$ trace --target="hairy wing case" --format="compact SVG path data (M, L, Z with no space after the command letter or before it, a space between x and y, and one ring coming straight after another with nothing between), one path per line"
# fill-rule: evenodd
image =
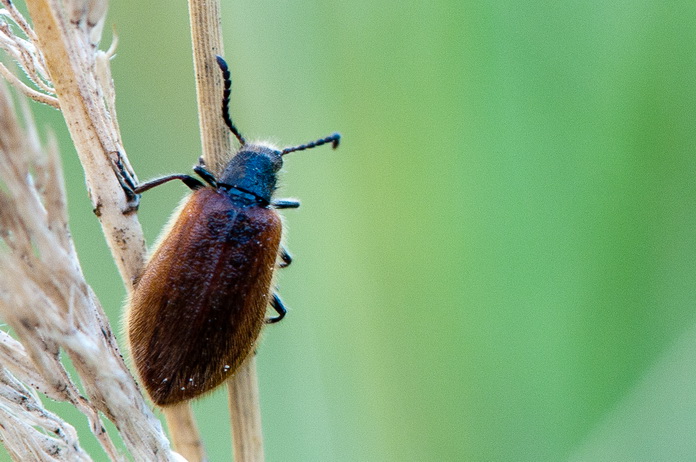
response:
M129 337L133 358L144 385L155 403L164 405L195 397L219 385L236 369L251 350L263 324L281 233L280 219L274 210L257 207L239 207L226 194L207 188L194 192L166 237L154 252L136 287L129 312Z

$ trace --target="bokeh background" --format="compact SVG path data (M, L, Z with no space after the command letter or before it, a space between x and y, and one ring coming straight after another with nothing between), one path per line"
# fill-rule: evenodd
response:
M696 66L696 2L615 1L559 2L358 0L282 2L266 0L224 0L225 54L233 70L232 116L247 138L270 139L283 146L306 142L338 130L345 136L337 152L325 148L288 155L281 194L301 198L302 208L285 213L295 262L280 278L281 293L291 310L285 321L266 329L258 360L268 461L696 460ZM115 25L120 41L113 67L121 129L127 151L140 179L191 169L200 152L187 12L185 2L113 0L108 22ZM57 112L35 106L41 122L61 133L74 237L88 278L114 322L118 323L125 293L88 202L81 170ZM211 461L229 460L230 442L225 391L200 400L195 406ZM172 183L144 196L139 215L151 243L186 190ZM80 418L75 419L87 446L99 460L99 449Z

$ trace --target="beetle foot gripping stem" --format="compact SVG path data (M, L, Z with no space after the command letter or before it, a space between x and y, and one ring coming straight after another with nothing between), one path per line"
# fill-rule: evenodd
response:
M113 169L126 197L127 206L123 213L128 214L136 212L139 207L139 196L136 192L136 184L132 174L128 171L123 163L121 151L116 151L116 160L112 160ZM100 207L97 207L94 212L97 213Z

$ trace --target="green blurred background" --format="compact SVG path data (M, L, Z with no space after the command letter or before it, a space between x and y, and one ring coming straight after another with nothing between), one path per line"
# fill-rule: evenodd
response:
M339 150L320 149L294 154L287 159L281 194L301 198L303 207L287 212L288 244L297 261L280 277L281 293L291 310L285 321L265 330L259 360L266 453L268 461L696 460L696 242L696 2L638 1L599 2L413 1L380 0L279 2L266 0L223 0L224 51L233 71L232 117L248 139L270 139L281 145L300 144L339 130L345 137ZM120 41L113 67L121 129L128 155L141 180L165 173L188 172L200 153L187 9L184 2L120 0L112 2L108 22L115 25ZM86 196L82 174L67 135L61 143L68 177L72 229L86 274L115 324L119 321L124 291ZM218 392L195 405L211 461L229 460L230 442L225 392ZM151 243L186 189L173 183L145 195L139 214ZM38 107L41 123L66 132L57 112ZM85 434L85 445L100 458L94 439Z

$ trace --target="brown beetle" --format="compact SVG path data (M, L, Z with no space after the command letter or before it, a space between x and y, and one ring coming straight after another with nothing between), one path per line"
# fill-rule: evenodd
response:
M127 331L132 358L143 385L154 402L161 407L194 398L217 387L233 374L253 348L263 324L280 321L287 311L271 286L275 268L289 265L292 259L281 244L282 223L276 209L299 208L299 202L292 200L271 200L284 154L330 143L336 148L341 137L337 133L311 143L279 150L269 145L247 143L229 117L230 75L227 65L221 57L217 57L225 82L222 111L226 124L242 145L217 179L202 163L193 168L205 183L188 175L172 175L150 181L133 189L136 194L172 180L182 180L193 192L172 219L169 229L164 232L138 280L127 311ZM265 313L269 304L279 315L266 320Z

